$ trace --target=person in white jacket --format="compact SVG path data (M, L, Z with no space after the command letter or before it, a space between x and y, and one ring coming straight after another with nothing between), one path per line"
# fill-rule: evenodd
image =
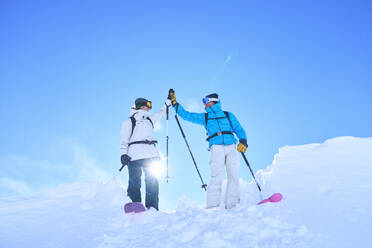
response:
M160 160L160 156L156 146L157 141L154 138L154 124L161 121L161 119L165 116L167 107L171 105L170 100L167 100L159 112L152 115L148 114L152 107L152 102L142 98L138 98L135 102L135 107L132 107L131 112L131 117L123 123L121 131L121 142L120 146L121 162L123 166L128 165L129 180L127 192L132 202L141 202L141 176L143 171L145 175L146 193L145 206L148 208L152 207L159 211L159 196L159 186L157 178L152 174L150 169L156 161Z

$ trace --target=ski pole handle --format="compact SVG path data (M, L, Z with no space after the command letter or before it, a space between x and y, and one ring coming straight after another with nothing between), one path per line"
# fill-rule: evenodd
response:
M122 166L120 167L119 172L121 172L121 170L126 166L124 165L128 165L131 160L131 156L130 158L127 154L123 154L121 157L121 162Z

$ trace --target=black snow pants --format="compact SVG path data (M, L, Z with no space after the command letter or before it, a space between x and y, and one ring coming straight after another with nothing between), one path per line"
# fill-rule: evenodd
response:
M145 206L148 208L152 207L158 210L159 198L158 196L159 192L159 184L157 179L151 172L150 168L152 163L158 161L158 159L140 159L129 162L128 168L129 176L129 180L127 192L132 202L141 202L141 179L142 171L144 171L145 177L146 193Z

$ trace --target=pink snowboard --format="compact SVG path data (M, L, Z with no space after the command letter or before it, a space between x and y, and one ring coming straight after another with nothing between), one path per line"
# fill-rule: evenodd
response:
M277 202L281 201L283 197L282 194L278 193L273 194L271 197L270 197L266 199L265 199L258 203L258 205L268 202Z
M142 203L138 202L132 202L125 204L124 209L124 211L126 214L131 213L135 213L144 212L145 210L145 208Z

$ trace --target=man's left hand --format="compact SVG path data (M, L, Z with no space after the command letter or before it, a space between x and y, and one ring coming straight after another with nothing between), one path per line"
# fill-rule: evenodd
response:
M238 145L237 149L240 153L241 152L245 153L247 151L248 145L246 140L244 139L240 139L240 143Z

